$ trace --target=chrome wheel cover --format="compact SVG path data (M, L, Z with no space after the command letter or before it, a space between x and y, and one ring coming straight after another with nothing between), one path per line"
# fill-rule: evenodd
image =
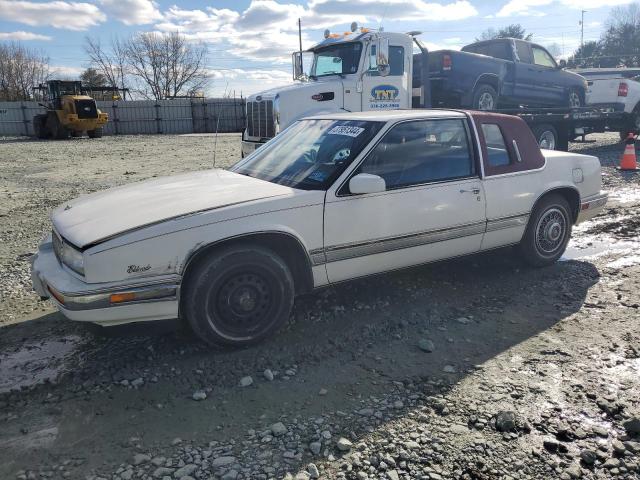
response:
M567 232L567 219L564 213L559 208L553 207L544 212L544 213L537 222L535 240L537 249L543 256L553 256L563 246Z

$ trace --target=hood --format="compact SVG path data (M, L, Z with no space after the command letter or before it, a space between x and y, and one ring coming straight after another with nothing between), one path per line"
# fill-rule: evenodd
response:
M274 110L277 111L281 130L285 128L298 119L311 115L340 112L344 105L343 81L340 77L332 75L317 81L297 82L287 86L271 89L249 97L247 101L268 100L275 100Z
M64 238L77 247L82 248L118 234L173 218L194 213L257 200L294 194L295 189L223 170L215 169L184 174L130 184L83 196L65 203L53 211L52 220L54 227Z

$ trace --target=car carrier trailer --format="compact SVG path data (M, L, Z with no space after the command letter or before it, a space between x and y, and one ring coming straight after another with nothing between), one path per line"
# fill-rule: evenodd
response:
M335 35L325 30L325 39L305 52L293 52L294 83L252 95L247 98L247 121L242 140L242 156L249 154L297 120L310 115L377 110L444 107L458 109L463 105L434 105L431 98L443 98L431 89L440 87L438 82L431 83L435 67L433 60L446 62L446 55L435 55L431 58L426 46L417 38L420 32L399 33L359 28L354 22L350 32ZM613 108L568 107L552 108L510 108L498 112L520 116L529 125L542 148L567 150L569 141L591 133L609 131L632 131L634 126L632 117ZM303 67L304 53L310 56L311 71L305 73Z

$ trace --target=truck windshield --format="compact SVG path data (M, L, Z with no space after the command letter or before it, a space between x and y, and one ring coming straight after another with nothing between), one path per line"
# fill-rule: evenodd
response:
M317 77L338 74L350 74L357 73L362 49L362 44L359 42L350 42L321 48L314 52L313 64L310 73L310 77Z
M322 120L301 120L294 124L251 155L234 165L230 170L237 173L279 184L306 190L326 190L380 130L385 122L378 122L347 120Z

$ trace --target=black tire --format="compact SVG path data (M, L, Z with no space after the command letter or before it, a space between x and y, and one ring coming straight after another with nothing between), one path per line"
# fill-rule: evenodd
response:
M295 289L292 275L287 265L278 255L267 249L252 245L244 245L215 251L200 260L189 273L182 290L181 307L181 316L186 319L196 335L208 344L229 345L238 347L257 343L280 328L287 320L293 305Z
M95 130L88 130L87 133L90 139L91 138L101 138L103 135L103 130L100 126L100 128L96 128Z
M555 150L557 148L559 139L557 129L553 125L549 124L542 124L534 127L532 131L540 148L551 150Z
M570 239L573 221L570 207L568 202L562 195L552 193L545 196L537 203L531 215L524 235L519 246L520 252L527 263L535 267L543 267L555 263L563 254Z
M472 108L476 110L485 111L490 111L498 109L498 93L491 85L485 84L480 84L474 92L472 102Z
M579 108L584 106L584 94L580 90L576 89L570 89L567 95L567 106L570 108Z
M46 125L46 115L36 115L33 119L33 127L35 136L39 139L45 139L49 137Z
M56 114L54 113L50 113L47 119L47 126L53 138L59 140L63 140L68 139L70 135L70 131L61 124Z

